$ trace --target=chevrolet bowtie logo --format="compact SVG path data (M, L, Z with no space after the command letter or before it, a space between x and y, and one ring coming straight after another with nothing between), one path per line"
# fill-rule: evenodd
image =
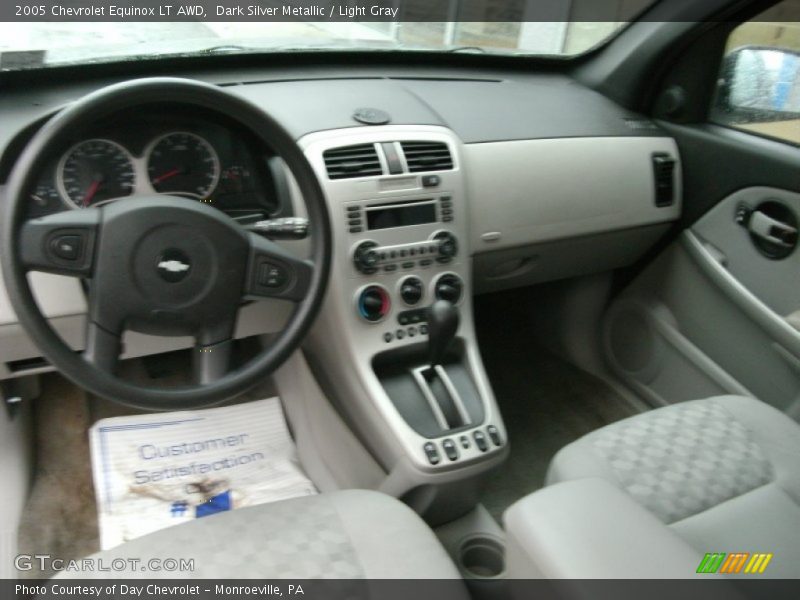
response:
M180 249L172 248L164 251L158 259L155 265L157 272L162 279L170 283L176 283L181 281L188 276L191 269L192 264L188 255Z
M177 260L165 260L158 263L158 268L173 273L179 273L184 272L189 270L190 265L184 263Z

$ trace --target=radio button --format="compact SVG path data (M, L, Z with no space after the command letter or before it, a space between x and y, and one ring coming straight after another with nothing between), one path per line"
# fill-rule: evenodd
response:
M376 249L377 247L377 243L370 241L365 241L358 245L354 253L353 258L354 263L357 269L363 273L374 272L379 260L379 255Z

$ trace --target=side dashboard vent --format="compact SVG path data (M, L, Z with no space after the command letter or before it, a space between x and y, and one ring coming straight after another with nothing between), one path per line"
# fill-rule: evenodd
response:
M382 175L383 173L380 161L374 144L361 144L325 150L323 157L327 172L330 179L341 179Z
M440 142L414 141L403 141L401 145L405 157L409 172L413 173L418 172L445 170L449 170L453 168L453 161L447 144Z
M656 153L652 155L652 160L655 188L655 203L657 207L664 207L674 205L674 174L676 163L675 159L668 154L664 153Z

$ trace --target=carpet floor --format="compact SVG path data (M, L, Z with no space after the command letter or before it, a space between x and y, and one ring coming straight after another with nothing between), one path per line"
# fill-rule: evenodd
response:
M507 462L488 475L480 501L498 521L505 509L518 499L543 487L549 462L559 449L587 433L612 422L637 414L638 410L604 381L559 358L535 344L522 318L514 318L520 307L497 305L505 300L502 294L477 301L475 316L481 354L507 430L510 446L510 455Z

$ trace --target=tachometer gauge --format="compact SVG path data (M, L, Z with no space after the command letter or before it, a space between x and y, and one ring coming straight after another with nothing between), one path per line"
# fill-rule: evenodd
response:
M204 199L214 191L220 176L220 163L216 152L206 140L196 134L185 132L172 132L160 137L153 142L148 153L147 168L151 185L158 193L185 195Z
M113 141L102 139L94 139L81 142L70 149L61 159L58 169L57 184L62 195L73 205L80 208L85 207L109 200L130 195L133 191L135 182L135 173L131 156L123 147Z

